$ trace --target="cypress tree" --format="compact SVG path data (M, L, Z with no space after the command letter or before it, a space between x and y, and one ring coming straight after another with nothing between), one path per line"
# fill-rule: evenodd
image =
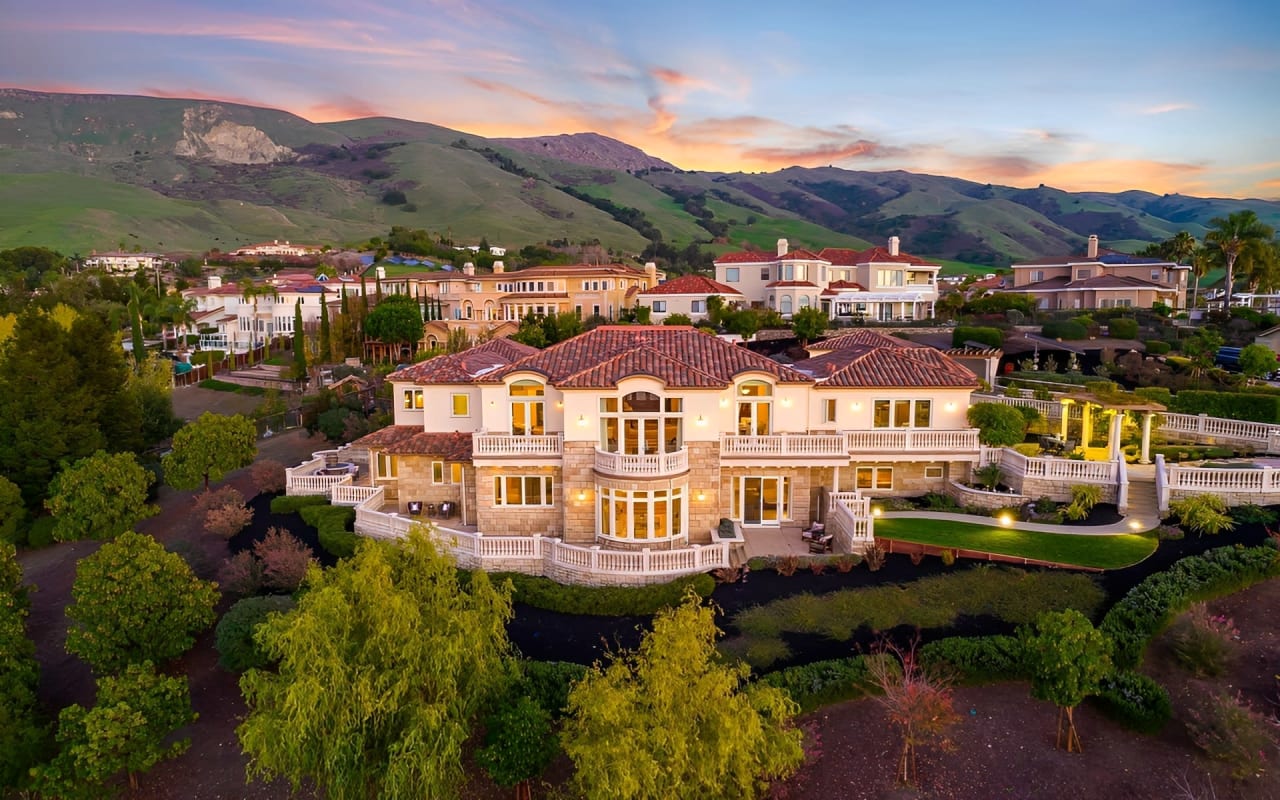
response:
M296 381L305 379L307 374L307 364L305 350L305 338L304 334L301 304L301 297L295 303L293 342L294 357L293 362L293 377Z
M331 334L329 315L327 309L327 304L322 296L320 322L320 327L319 358L322 363L330 363L332 359Z

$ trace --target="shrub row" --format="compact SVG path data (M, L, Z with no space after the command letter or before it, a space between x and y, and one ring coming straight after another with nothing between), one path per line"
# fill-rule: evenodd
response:
M348 507L323 505L311 505L300 508L300 513L304 521L317 529L320 545L329 553L338 558L346 558L354 554L358 536L352 531L355 517L355 509Z
M995 635L978 637L951 637L930 642L920 649L919 656L921 664L927 668L942 667L954 675L959 682L966 684L978 684L1023 679L1027 677L1023 661L1023 647L1016 636Z
M1145 343L1147 355L1163 355L1167 354L1171 351L1172 347L1170 343L1162 340L1146 340Z
M1083 324L1075 320L1047 322L1042 329L1042 335L1052 339L1075 340L1087 339L1089 335L1088 328Z
M688 589L692 588L700 597L708 597L715 588L715 579L706 574L684 577L668 583L634 587L597 587L560 584L548 578L517 573L496 573L491 576L496 583L509 578L514 588L513 601L558 613L606 616L645 616L654 614L663 609L679 605Z
M1183 390L1173 396L1170 410L1181 413L1192 414L1203 413L1212 416L1273 424L1280 423L1280 395L1253 394L1192 390Z
M760 678L760 682L786 691L800 706L802 711L811 711L822 706L847 700L857 699L872 693L875 689L863 655L848 658L820 661L788 668L769 673Z
M1162 387L1149 386L1147 387L1138 387L1133 391L1136 395L1152 402L1158 403L1167 407L1171 406L1172 402L1172 394L1168 388Z
M1108 334L1111 338L1124 339L1134 339L1138 336L1139 325L1136 319L1125 317L1120 317L1112 319L1108 323Z
M287 514L299 512L302 508L314 506L322 506L330 504L328 498L323 495L298 495L294 496L282 496L272 499L270 503L270 512L277 514Z
M1147 734L1158 734L1172 717L1172 705L1167 691L1155 680L1145 675L1129 671L1118 671L1103 679L1101 693L1090 697L1094 704L1105 714L1121 724L1139 732Z
M1001 348L1003 344L1003 334L1000 329L991 327L965 326L958 326L953 331L952 347L965 347L967 342L979 342L994 348Z
M1212 599L1244 589L1260 581L1280 575L1280 555L1273 544L1247 548L1237 546L1216 548L1201 555L1181 559L1166 571L1152 575L1130 590L1103 618L1100 628L1116 644L1112 659L1118 668L1133 669L1140 664L1146 644L1178 614L1185 610L1194 602Z

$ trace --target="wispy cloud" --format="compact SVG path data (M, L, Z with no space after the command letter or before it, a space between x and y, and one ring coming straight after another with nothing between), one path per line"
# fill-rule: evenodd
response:
M1193 104L1182 102L1172 102L1145 107L1141 109L1141 113L1145 115L1157 115L1170 113L1187 110L1191 110L1195 108Z

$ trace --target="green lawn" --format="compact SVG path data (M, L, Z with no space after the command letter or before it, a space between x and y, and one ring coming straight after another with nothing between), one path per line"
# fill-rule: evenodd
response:
M968 549L1086 567L1113 569L1125 567L1142 561L1156 549L1157 541L1154 536L1134 534L1098 535L1053 534L1006 529L1000 527L911 518L882 518L875 521L875 535L909 542L961 549Z

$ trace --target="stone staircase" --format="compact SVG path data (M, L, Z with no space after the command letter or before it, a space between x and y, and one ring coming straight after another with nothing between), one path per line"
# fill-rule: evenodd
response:
M1136 477L1130 475L1128 491L1128 508L1126 513L1127 517L1141 521L1145 529L1153 526L1159 522L1158 506L1154 476L1149 478L1145 476Z

